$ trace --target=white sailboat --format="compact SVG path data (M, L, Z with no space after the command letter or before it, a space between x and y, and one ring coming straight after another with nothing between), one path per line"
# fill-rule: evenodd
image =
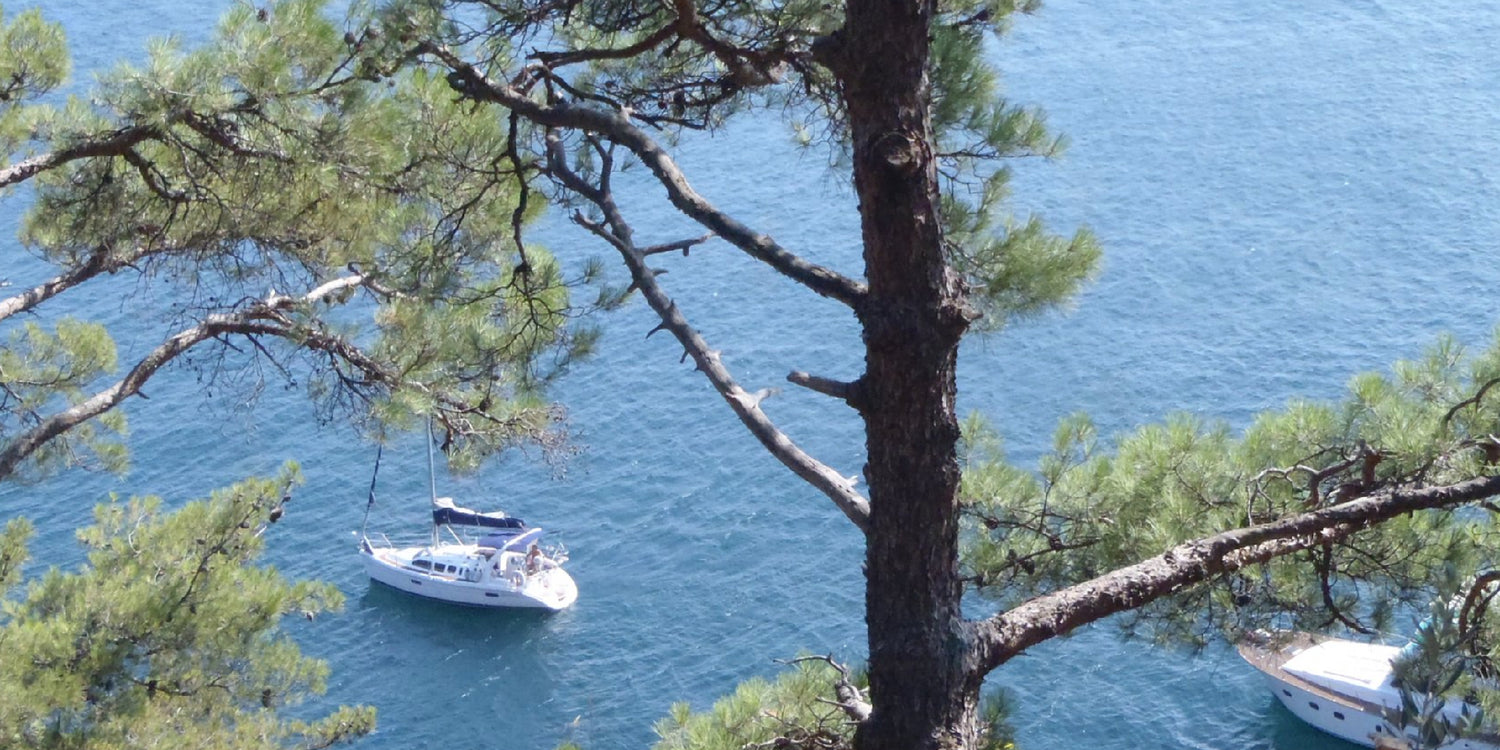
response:
M1401 647L1352 641L1302 632L1284 631L1243 640L1237 649L1244 660L1263 674L1274 696L1299 719L1324 732L1366 747L1395 750L1409 746L1408 738L1385 718L1388 711L1399 711L1401 704L1400 690L1393 684L1392 660L1402 651ZM1487 734L1459 739L1442 746L1443 750L1500 750L1500 737ZM1449 705L1443 712L1456 721L1464 704Z
M568 608L578 599L577 585L562 565L568 560L565 549L542 546L543 530L502 512L482 512L455 505L451 498L437 497L430 437L428 449L433 525L428 544L398 547L381 534L378 542L361 530L360 556L371 580L414 595L462 605L504 608L537 608L556 611ZM373 476L365 521L375 497ZM476 538L471 541L458 533L461 528Z

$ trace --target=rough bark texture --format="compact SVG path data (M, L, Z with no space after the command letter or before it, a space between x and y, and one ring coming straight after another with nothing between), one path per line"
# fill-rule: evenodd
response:
M842 84L852 132L854 177L859 200L869 297L856 309L864 331L866 370L850 398L866 421L871 520L868 537L866 610L873 715L859 727L855 745L863 750L970 747L977 733L977 673L971 661L968 631L960 611L961 586L957 570L957 491L960 475L956 454L959 431L955 411L957 346L967 324L960 285L944 259L929 109L930 85L926 74L932 6L910 0L850 0L845 30L824 48Z
M975 643L979 650L978 667L985 674L1032 646L1117 613L1134 609L1218 576L1278 557L1339 540L1403 514L1439 508L1452 508L1500 493L1500 476L1484 476L1446 486L1384 489L1342 504L1183 543L1155 557L1110 571L1093 579L1037 597L977 624Z
M137 144L159 135L160 131L156 126L142 125L124 128L106 136L92 140L85 140L72 146L21 161L0 170L0 187L6 187L25 181L40 173L80 159L105 156L122 156Z

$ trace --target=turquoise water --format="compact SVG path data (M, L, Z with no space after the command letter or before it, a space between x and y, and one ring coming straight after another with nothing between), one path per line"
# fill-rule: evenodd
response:
M1058 417L1085 409L1110 433L1184 409L1237 424L1295 395L1335 397L1351 374L1417 354L1443 330L1482 346L1496 322L1494 248L1500 233L1500 76L1493 64L1500 3L1447 0L1415 6L1380 2L1154 4L1054 0L997 49L1015 100L1043 105L1074 144L1062 161L1016 163L1016 202L1062 227L1088 223L1107 247L1105 272L1068 313L1031 321L964 349L960 408L990 412L1015 458L1028 462L1047 444ZM195 373L177 371L130 405L137 465L125 478L76 475L38 488L0 487L3 513L46 514L36 551L68 565L78 556L70 533L107 492L156 493L180 500L295 458L307 476L268 555L286 573L332 580L349 596L345 613L290 627L335 670L326 702L377 705L382 729L365 748L546 748L569 736L594 748L643 746L673 700L704 706L750 675L775 673L775 660L808 650L857 659L862 650L860 542L840 514L764 454L664 337L642 338L655 323L638 304L611 319L599 359L577 371L560 389L585 450L561 478L518 456L474 479L439 478L440 491L479 505L492 501L554 530L570 548L582 598L573 610L552 617L440 608L369 586L353 553L374 451L335 426L319 426L293 392L272 381L253 405L221 385L205 400ZM993 677L1019 694L1021 742L1029 747L1341 748L1286 715L1226 647L1189 655L1116 642L1106 626L1037 649ZM668 288L749 389L778 386L791 368L851 378L861 365L856 328L845 310L793 288L724 247L666 260ZM807 256L855 273L858 235L850 195L818 154L793 152L777 122L746 122L717 140L686 143L680 162L705 195ZM139 52L146 36L174 32L193 40L227 3L43 2L66 25L84 70ZM789 387L766 405L790 435L830 464L852 474L862 463L858 422L830 401ZM426 463L419 440L386 450L372 529L415 532L423 526ZM659 189L641 190L627 206L644 240L663 241L698 234L661 207ZM122 321L155 315L166 301L119 282L120 303L99 295L92 314ZM554 227L546 238L560 253L602 253L588 238ZM10 247L1 274L20 284L39 271ZM123 335L126 348L152 346L163 332L142 326Z

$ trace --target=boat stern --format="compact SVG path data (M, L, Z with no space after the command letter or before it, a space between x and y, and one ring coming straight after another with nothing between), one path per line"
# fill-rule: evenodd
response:
M554 567L532 575L528 579L525 593L542 607L554 611L566 610L575 603L578 597L578 590L575 580L561 567Z

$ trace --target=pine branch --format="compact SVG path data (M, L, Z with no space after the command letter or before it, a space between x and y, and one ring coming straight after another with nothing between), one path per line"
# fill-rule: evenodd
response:
M857 308L866 294L864 285L792 253L766 235L758 233L721 211L694 190L667 151L630 121L627 113L565 103L544 104L507 85L496 83L443 47L423 42L417 48L416 53L433 57L449 68L449 84L467 98L500 105L535 123L551 128L567 129L599 134L629 150L644 164L667 190L671 203L682 212L743 251L817 293Z
M108 248L100 246L92 251L82 264L19 294L0 300L0 321L18 313L29 311L49 299L100 274L111 272L138 259L143 253L127 258L115 258Z
M787 660L778 660L779 663L795 665L810 661L822 661L831 666L839 675L839 679L835 682L834 690L837 701L827 701L842 710L849 720L858 723L868 720L872 709L864 692L852 681L848 667L837 661L829 654L808 656Z
M37 425L13 438L0 452L0 481L13 474L21 462L47 443L79 425L116 407L127 398L139 393L149 379L164 366L199 344L227 334L270 334L300 341L308 333L285 324L281 314L296 305L314 302L340 291L361 285L365 278L361 275L351 275L332 280L297 298L272 292L263 299L238 312L209 315L198 324L178 332L141 358L121 380L78 403L41 420ZM318 339L307 338L308 345L317 346ZM324 341L322 348L333 348L333 342ZM342 356L353 357L353 352L341 351Z
M791 372L787 376L788 381L818 393L848 402L854 390L854 384L814 375L799 370Z
M548 169L569 188L591 201L604 215L603 225L575 213L574 221L607 241L619 251L631 273L632 283L659 317L662 323L655 329L669 331L685 349L684 357L691 357L695 364L743 423L771 454L800 477L829 497L840 510L863 531L869 531L869 501L854 490L854 482L806 453L776 426L759 406L767 392L749 393L739 385L720 357L688 322L676 305L656 281L657 272L646 265L646 254L632 243L632 230L608 191L585 181L579 174L568 166L560 137L554 132L548 134ZM607 179L608 161L602 160L601 182Z
M1416 489L1386 489L1341 504L1180 544L1167 552L1057 591L1041 595L985 620L972 623L971 649L977 674L984 675L1032 646L1109 616L1137 608L1192 586L1255 564L1336 541L1403 514L1421 510L1454 507L1500 494L1500 476L1485 476L1445 486Z
M24 181L41 173L80 159L104 156L122 156L138 143L159 136L161 131L155 126L138 125L121 129L105 137L86 140L80 144L30 158L0 170L0 188L7 187Z
M667 24L635 44L622 48L590 48L557 52L535 52L528 56L552 68L560 67L579 62L620 59L634 57L653 49L678 32L675 24Z

